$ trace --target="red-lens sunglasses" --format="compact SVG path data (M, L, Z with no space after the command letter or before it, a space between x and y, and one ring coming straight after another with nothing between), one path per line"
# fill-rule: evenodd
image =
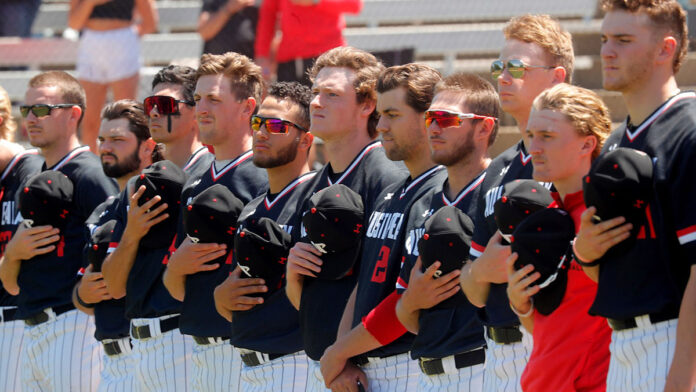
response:
M464 119L483 119L490 118L496 121L495 117L479 115L471 113L462 113L443 110L427 110L424 115L426 127L429 127L434 120L440 128L457 127L461 125Z
M172 97L168 96L152 96L145 98L144 103L145 114L149 116L151 112L156 105L159 115L175 115L179 114L178 103L183 103L190 106L195 106L195 102L191 101L182 100L178 100Z

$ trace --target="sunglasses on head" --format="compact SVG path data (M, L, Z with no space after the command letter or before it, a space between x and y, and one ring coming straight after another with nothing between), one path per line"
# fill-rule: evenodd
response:
M251 119L251 126L254 131L259 131L262 125L264 125L267 131L272 134L286 134L289 132L289 128L293 126L302 131L307 132L309 131L307 129L289 121L277 118L264 117L256 115L253 115Z
M443 110L427 110L424 115L426 127L430 127L430 126L434 120L440 128L459 127L465 119L475 119L473 120L490 118L496 121L495 117L479 115L471 113L461 113Z
M535 68L544 69L552 69L556 67L552 66L547 66L531 65L525 64L522 60L516 59L511 59L505 63L501 60L496 60L492 62L490 70L493 79L497 79L503 72L506 67L509 73L512 78L518 79L523 77L526 69L531 69Z
M24 105L20 106L20 112L22 117L25 118L28 116L30 111L37 117L41 117L49 115L53 109L70 108L74 106L81 106L76 104L57 104L53 105L47 104L36 104L34 105Z
M179 114L178 103L183 103L190 106L195 106L195 102L191 101L182 100L178 100L172 97L168 96L152 96L145 98L144 103L145 114L149 116L151 112L156 105L159 115L174 115Z

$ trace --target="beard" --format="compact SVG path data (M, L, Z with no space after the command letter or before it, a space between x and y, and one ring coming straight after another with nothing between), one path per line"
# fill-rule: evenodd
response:
M273 156L262 156L258 154L254 154L253 158L253 162L257 167L266 169L278 167L286 164L292 162L296 158L297 152L297 147L300 141L296 139L294 142L281 149Z
M136 148L134 152L129 156L127 156L121 163L119 158L112 154L103 154L102 156L106 155L110 155L115 159L115 163L111 164L102 163L103 170L105 174L109 177L114 178L119 178L124 176L130 173L135 172L140 168L141 162L138 153L139 148Z
M432 159L435 163L446 166L452 166L469 158L476 148L473 137L475 132L471 131L466 138L460 140L455 144L453 149L449 152L439 151L436 153L431 154Z

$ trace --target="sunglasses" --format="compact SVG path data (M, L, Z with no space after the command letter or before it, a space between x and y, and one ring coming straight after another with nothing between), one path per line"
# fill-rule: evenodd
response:
M149 116L151 112L156 105L159 115L175 115L179 114L178 104L183 103L190 106L195 106L195 102L191 101L182 100L178 100L172 97L168 96L152 96L145 98L144 103L145 114Z
M424 115L426 127L430 127L430 126L434 120L440 128L459 127L465 119L474 119L474 120L490 118L494 120L498 120L493 117L474 114L472 113L463 113L441 110L427 110Z
M497 79L503 72L506 67L511 77L517 79L524 77L525 70L530 69L536 68L543 69L552 69L556 67L552 66L547 66L531 65L525 64L522 60L516 59L511 59L505 63L501 60L496 60L492 62L490 69L491 75L493 79Z
M251 119L251 126L254 131L259 131L262 125L264 125L267 131L272 134L286 134L289 132L289 128L293 126L302 131L307 132L309 131L307 129L287 120L283 120L278 118L271 118L253 115Z
M20 112L22 117L25 118L28 116L30 111L37 117L41 117L49 115L53 109L70 108L74 106L81 106L76 104L58 104L54 105L44 104L36 104L34 105L24 105L20 106Z

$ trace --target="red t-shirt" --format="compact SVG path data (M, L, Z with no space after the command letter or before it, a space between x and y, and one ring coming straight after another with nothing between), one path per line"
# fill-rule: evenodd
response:
M290 0L264 0L260 6L255 46L255 56L260 57L268 57L271 43L275 34L277 18L280 17L280 28L282 36L276 57L277 62L281 63L299 58L311 58L317 56L330 49L347 44L341 34L346 25L341 13L359 13L362 8L362 0L320 0L317 4L309 6L296 5Z
M605 391L610 358L609 345L611 338L611 330L605 318L588 315L588 311L596 296L597 286L583 271L581 267L573 260L568 271L568 279L567 288L560 306L547 317L534 311L533 349L528 363L521 378L521 386L524 391L552 391L556 392L575 391ZM585 209L582 191L565 196L562 201L557 193L552 194L560 207L570 213L577 231L580 224L580 216Z

